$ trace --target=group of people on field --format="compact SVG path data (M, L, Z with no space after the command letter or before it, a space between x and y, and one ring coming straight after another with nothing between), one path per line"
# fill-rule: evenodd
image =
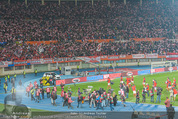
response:
M116 106L117 102L118 99L116 94L111 87L111 79L108 77L107 81L109 90L107 92L105 89L101 88L98 90L95 89L94 91L88 93L88 97L81 95L84 93L78 88L77 94L78 92L77 103L78 103L77 108L81 107L84 102L85 98L88 98L90 109L93 105L94 109L96 106L96 110L100 109L104 110L105 107L110 106L111 111L115 110L113 106ZM35 101L39 102L39 100L44 99L44 95L45 91L47 95L47 98L51 98L51 103L56 106L57 92L57 88L55 85L52 89L48 87L45 90L42 86L42 88L39 87L36 81L35 81L33 85L30 81L30 83L27 87L26 89L27 95L31 94L31 100L35 100ZM133 95L136 100L136 104L140 103L140 91L136 89L136 85L134 83L134 78L133 76L129 77L126 77L126 81L123 81L123 77L121 75L120 81L120 85L118 93L120 96L121 101L124 106L126 106L125 102L129 97L129 92L130 88L133 92ZM157 82L154 78L152 88L150 87L148 83L146 83L146 79L147 78L143 77L143 83L142 81L143 88L141 92L142 98L142 103L146 102L146 97L150 97L151 98L150 102L154 102L154 95L158 95L157 96L156 104L158 101L160 104L161 100L161 97L163 89L162 88L157 86ZM64 89L65 84L61 83L60 85L61 87L61 91L62 105L64 106L68 106L68 108L73 108L72 104L74 101L72 100L72 96L73 92L72 92L70 87L69 86L66 92ZM170 92L170 98L171 100L174 96L174 101L177 94L176 86L176 82L175 78L170 88L170 79L168 78L166 82L166 84L168 84L167 90L171 91Z

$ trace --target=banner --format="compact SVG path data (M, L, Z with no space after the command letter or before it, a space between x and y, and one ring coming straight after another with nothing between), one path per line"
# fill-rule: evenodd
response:
M119 55L110 55L112 56L108 56L108 60L110 61L111 60L119 60Z
M178 59L178 53L176 54L177 53L172 53L172 54L165 56L161 56L157 54L145 54L147 55L141 54L125 55L112 55L94 56L78 57L70 57L54 58L55 59L50 58L38 59L20 60L15 60L13 64L12 62L13 61L8 61L8 64L11 62L11 66L13 65L18 66L27 65L27 63L32 64L40 64L57 63L57 62L60 63L74 62L87 61L85 62L98 63L102 61L100 60L115 61L116 61L128 59L132 59L149 58L165 58L169 60L168 58L170 57L174 60ZM4 61L1 61L0 67L8 67L8 65L6 65L3 64Z
M88 62L95 63L96 62L100 62L101 60L101 58L97 56L94 56L90 57L85 57L85 61Z
M177 67L165 67L165 71L170 71L177 70Z
M164 68L157 68L159 69L155 69L156 74L158 72L164 72L165 71Z
M65 84L75 83L82 82L86 82L87 81L87 77L77 77L79 78L75 78L65 79Z
M157 41L162 40L167 38L164 37L162 38L130 38L130 40L141 41Z
M103 77L103 79L108 79L109 76L110 78L109 74L104 74Z
M143 71L138 71L138 75L149 74L152 72L149 70L141 70Z
M166 60L178 60L178 53L167 53L166 58Z
M110 42L114 42L114 39L97 39L93 40L86 40L89 42L93 42L102 43L102 42L106 43ZM84 41L80 40L76 40L77 42L81 42L82 43Z
M99 43L97 47L96 51L101 51L102 43Z
M0 61L0 67L8 67L8 61Z
M45 44L56 43L58 41L28 41L25 43L33 45L34 44L40 45L41 44Z
M138 71L129 71L127 72L122 72L121 74L123 77L126 76L138 75Z
M146 58L158 58L158 54L154 53L155 54L146 54Z
M116 78L121 77L121 73L115 73L113 74L109 74L109 76L112 80L112 78Z
M134 54L133 53L132 58L144 58L146 56L143 54Z
M40 59L32 59L30 60L26 60L31 63L29 64L41 64L41 63Z
M14 66L20 66L27 65L27 60L18 60L13 62Z
M97 75L99 76L95 76L87 77L87 81L97 81L101 79L103 79L103 75Z
M52 58L46 58L44 59L40 59L41 64L53 63L51 62L53 62Z
M56 85L60 85L61 83L65 84L65 80L56 80Z

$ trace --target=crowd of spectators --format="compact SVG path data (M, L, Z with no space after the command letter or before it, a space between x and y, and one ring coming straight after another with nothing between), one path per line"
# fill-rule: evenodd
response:
M101 51L96 51L98 44L99 43L93 42L81 42L83 43L77 42L67 42L69 41L63 42L51 43L50 45L46 44L37 45L37 44L30 45L30 44L23 43L23 41L19 42L11 42L7 43L5 47L1 50L0 59L1 61L22 60L32 59L47 58L71 57L80 56L91 56L112 55L123 55L140 54L144 54L157 53L160 55L166 55L166 53L171 52L178 52L178 41L176 40L172 40L164 39L166 40L154 41L153 42L147 41L138 42L134 41L121 42L115 42L103 43L101 49Z
M83 56L102 55L144 53L156 52L162 54L169 51L178 50L176 49L172 49L171 45L178 44L170 41L169 45L165 45L168 41L149 43L151 42L130 42L108 43L104 43L101 52L96 52L97 43L88 43L87 39L105 39L128 40L132 38L150 38L159 37L174 38L174 33L178 31L177 24L177 14L176 12L177 8L170 2L163 0L156 4L155 1L144 1L141 7L138 2L128 2L125 6L123 2L116 1L112 1L109 7L107 2L95 1L93 5L89 2L78 2L77 6L75 6L75 2L61 2L60 7L57 2L45 2L45 5L41 5L41 2L29 2L27 7L24 2L18 2L12 1L10 5L5 1L0 3L0 42L4 44L0 48L0 59L2 60L23 59L56 57L77 56ZM43 45L27 45L25 41L44 41L47 40L57 40L57 44ZM74 42L78 40L86 41L84 43Z

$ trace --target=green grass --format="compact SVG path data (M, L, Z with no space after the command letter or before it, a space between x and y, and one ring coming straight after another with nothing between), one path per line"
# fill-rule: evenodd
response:
M147 83L149 84L151 90L152 86L152 81L154 78L157 82L157 86L163 88L161 99L162 102L160 104L158 103L156 104L163 105L164 105L164 100L165 102L167 95L169 98L170 93L166 90L166 86L165 82L166 82L168 76L171 80L171 84L173 81L174 76L177 80L178 82L178 72L176 71L171 73L170 72L166 73L162 73L150 75L145 75L135 76L134 78L134 82L137 90L140 90L140 102L141 104L142 97L141 92L143 88L142 81L143 81L143 77L145 76L146 82ZM105 81L103 82L94 82L84 83L76 84L76 86L75 87L72 83L71 85L66 85L64 88L65 91L67 91L68 86L70 86L73 92L72 96L77 96L77 91L80 86L81 91L83 91L83 89L87 89L88 86L93 86L92 92L94 89L98 90L99 88L103 88L107 90L107 82ZM115 85L111 85L112 89L114 89L114 92L117 94L119 90L120 78L117 78L113 80L114 84ZM129 98L125 101L131 102L135 102L136 100L133 95L131 88L130 87ZM177 95L175 102L172 102L172 103L174 106L178 106L178 97ZM155 104L150 102L150 96L149 98L146 94L146 103ZM61 91L61 89L59 85L58 87L58 95L60 95ZM156 101L157 95L155 93L154 98L155 103ZM123 78L125 82L126 79L127 78Z

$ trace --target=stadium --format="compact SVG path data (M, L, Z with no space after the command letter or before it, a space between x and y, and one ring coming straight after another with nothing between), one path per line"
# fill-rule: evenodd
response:
M174 119L178 118L178 99L177 95L178 91L176 81L178 77L178 1L176 0L1 0L0 3L0 97L0 118L4 119L8 118L26 118L71 119L81 119L85 118L96 119L113 119L117 118L126 119Z

